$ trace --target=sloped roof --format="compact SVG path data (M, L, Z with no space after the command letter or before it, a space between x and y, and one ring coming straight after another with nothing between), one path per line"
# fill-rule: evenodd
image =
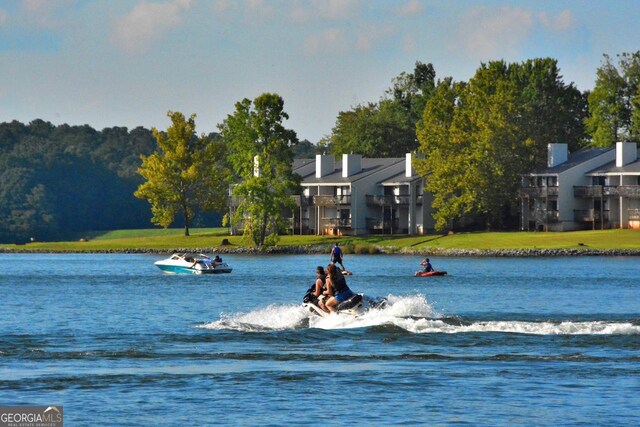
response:
M392 185L407 184L417 180L421 179L421 177L417 175L413 175L412 177L407 177L404 171L391 177L387 178L380 182L381 185Z
M362 158L362 170L349 177L342 177L342 161L340 160L335 162L335 171L320 178L316 178L315 173L315 159L310 160L313 164L313 168L309 167L310 162L300 162L297 168L294 161L294 171L302 176L302 185L325 184L334 184L338 185L351 183L396 164L405 160L404 158ZM301 160L308 160L306 159L298 159Z
M527 175L544 175L559 174L589 160L593 159L607 152L616 149L612 147L605 148L585 149L569 154L567 161L553 167L548 167L542 168Z
M640 175L640 159L635 161L621 167L615 166L615 160L610 162L587 173L587 175Z

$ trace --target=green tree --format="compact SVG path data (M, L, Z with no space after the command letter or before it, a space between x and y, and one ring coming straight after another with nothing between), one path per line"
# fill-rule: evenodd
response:
M578 146L584 132L580 118L584 116L584 99L574 86L563 84L555 60L546 58L528 61L518 64L507 64L500 60L481 65L468 84L454 83L448 78L440 84L426 105L422 122L418 125L418 138L424 158L415 160L417 171L426 177L426 188L434 194L436 228L443 229L463 218L482 217L487 229L500 229L508 225L518 205L518 192L521 175L541 165L546 159L546 145L552 142L568 142L570 146Z
M224 144L212 141L205 136L196 136L195 114L188 119L182 113L168 111L172 125L164 133L152 128L159 150L148 156L142 156L142 165L137 169L146 181L139 186L134 195L139 198L148 200L151 205L153 223L166 228L173 223L177 214L181 213L184 221L185 236L189 236L190 224L197 211L207 211L224 210L227 198L228 170L225 164L226 153Z
M416 62L413 73L402 73L393 79L392 86L386 92L386 96L377 103L369 103L357 106L351 110L339 113L330 138L329 148L333 154L354 153L361 154L366 157L400 157L407 153L415 150L418 145L416 137L416 124L422 117L425 105L434 92L436 86L435 77L435 71L432 65Z
M634 142L640 142L640 51L633 53L625 53L618 55L618 62L617 67L608 55L604 55L603 63L597 70L595 87L588 97L588 104L589 116L584 121L592 141L592 146L603 147L614 145L617 141Z
M592 139L593 146L600 147L605 147L613 145L619 140L619 133L625 121L625 114L622 101L623 94L624 80L608 55L604 55L604 62L602 66L597 69L595 87L588 97L589 111L589 117L584 121L588 132Z
M318 147L306 139L299 141L299 143L293 147L294 153L294 157L298 159L307 158L313 158L316 154L320 154L318 151Z
M260 248L266 244L275 244L279 232L284 226L282 212L284 208L296 209L291 196L299 191L300 177L293 173L292 164L294 156L293 148L298 142L295 131L284 128L283 121L289 117L285 111L283 98L276 94L266 93L259 96L252 102L246 98L236 104L235 112L227 117L219 127L222 139L229 148L229 160L240 182L234 187L233 194L241 200L231 219L233 224L237 226L243 224L244 236L251 239Z

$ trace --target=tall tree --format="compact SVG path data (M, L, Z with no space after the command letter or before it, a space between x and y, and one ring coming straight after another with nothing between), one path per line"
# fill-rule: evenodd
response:
M511 218L517 204L520 175L537 167L546 159L546 145L552 142L567 142L571 146L578 146L584 132L580 118L584 111L584 99L574 86L563 84L555 60L546 58L511 65L498 60L482 65L468 84L455 84L449 79L438 86L434 95L427 103L422 121L418 127L418 137L424 158L416 161L416 168L427 180L426 188L434 194L436 228L443 229L459 219L475 215L484 218L486 229L502 229Z
M604 55L604 63L598 69L596 73L596 83L594 89L588 96L589 110L589 117L584 121L588 132L592 139L593 146L600 147L605 147L613 145L618 141L621 130L625 121L625 114L622 101L623 93L624 79L611 61L610 56Z
M614 145L617 141L634 142L640 142L640 51L633 53L625 53L618 55L618 65L616 66L608 55L604 55L603 63L597 70L595 87L588 97L589 116L585 121L588 133L591 137L593 146L604 147Z
M159 150L148 156L142 156L142 164L138 171L146 180L134 193L136 197L148 200L153 213L152 222L166 228L173 223L177 214L181 213L184 221L185 236L189 236L190 223L197 211L211 211L224 209L227 198L228 170L225 165L226 154L224 144L212 141L204 135L196 136L195 114L188 119L181 113L168 111L172 124L165 133L152 128Z
M240 182L234 187L233 194L241 200L232 217L232 222L236 225L244 224L244 236L251 239L257 246L276 243L278 234L284 225L282 215L283 208L295 208L291 196L299 191L300 177L293 173L292 166L294 155L293 148L297 145L298 140L295 132L284 127L283 121L290 118L284 110L284 100L278 94L264 93L256 98L253 102L246 98L236 104L234 113L230 115L218 126L222 139L229 148L229 160Z
M392 80L392 87L387 90L384 97L379 102L360 105L350 110L339 113L330 138L329 148L333 154L354 153L361 154L366 157L400 157L407 153L415 150L418 145L416 137L416 124L421 119L426 102L432 95L436 87L435 76L435 71L432 65L416 62L413 73L404 72Z

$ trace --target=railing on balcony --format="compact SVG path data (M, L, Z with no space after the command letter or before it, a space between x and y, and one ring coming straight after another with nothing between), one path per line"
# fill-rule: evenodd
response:
M634 198L640 198L640 185L624 185L617 187L618 189L618 194L623 197Z
M290 217L285 219L288 224L288 232L295 235L310 234L312 230L310 229L309 224L309 219L307 218Z
M533 187L520 187L520 193L522 196L537 197L541 197L558 196L558 186L537 186Z
M313 204L313 200L312 197L305 196L301 195L295 195L291 197L297 206L309 206Z
M329 206L346 205L350 205L351 201L351 196L345 196L347 195L342 196L326 195L314 195L313 198L313 204L317 206Z
M338 218L326 217L320 219L320 224L321 228L351 228L351 219L349 218L343 219L345 218Z
M534 221L545 224L555 223L559 222L559 210L542 210L538 209L531 212L528 218L529 220Z
M628 219L631 220L640 220L640 209L628 209Z
M324 217L325 218L320 218L320 222L319 226L322 234L335 235L339 235L350 234L351 232L352 223L350 218L346 218Z
M368 232L392 232L399 229L399 219L395 218L392 220L384 220L380 218L368 217L366 220L366 228Z
M594 222L594 221L598 222L602 220L608 223L609 219L609 214L611 213L607 210L601 211L597 209L588 209L586 210L574 210L574 220L577 222Z
M380 206L390 206L409 205L411 200L411 195L366 195L366 201L367 205Z
M618 187L612 186L592 185L594 186L574 186L574 197L588 198L618 196L619 194Z

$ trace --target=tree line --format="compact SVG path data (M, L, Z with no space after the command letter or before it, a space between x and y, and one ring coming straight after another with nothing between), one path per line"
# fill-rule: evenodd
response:
M235 193L241 199L229 220L241 225L258 246L272 239L282 225L279 213L298 188L299 178L290 173L293 157L310 157L317 153L356 153L368 157L399 157L408 152L417 152L416 170L425 177L426 190L433 193L437 229L477 226L492 230L516 227L519 176L545 164L547 143L567 143L572 152L587 147L607 147L618 141L640 142L640 52L619 54L616 61L606 55L597 71L593 91L580 92L573 84L565 84L555 59L543 58L516 63L497 61L483 63L469 81L455 81L451 77L437 78L434 65L417 62L413 71L400 73L377 102L366 103L338 113L332 132L315 144L298 140L296 133L283 125L288 116L282 98L276 94L263 94L252 101L245 99L237 103L234 111L218 126L219 132L203 135L196 134L195 118L169 111L172 124L167 130L115 127L98 131L88 126L53 125L38 119L26 125L16 121L0 124L0 241L52 240L87 231L147 227L150 221L161 226L184 225L186 235L191 224L217 225L226 207L229 183L239 183ZM218 211L215 219L205 214Z
M572 84L565 83L555 59L542 58L513 63L494 61L482 64L470 80L459 82L450 77L437 79L433 65L417 62L413 72L399 74L378 102L370 102L339 113L332 133L318 144L323 151L337 154L353 152L369 156L402 156L407 152L417 152L414 167L426 180L425 189L434 195L436 230L471 227L492 230L517 228L520 176L545 165L547 143L567 143L571 152L590 147L607 147L619 142L640 142L640 52L619 54L616 61L606 54L596 73L594 90L581 92Z
M42 241L68 238L76 233L110 229L148 227L150 214L147 204L135 198L131 195L142 180L137 171L141 154L150 154L155 148L155 141L150 131L140 128L129 130L124 127L114 127L97 131L89 126L54 125L41 120L35 120L26 125L16 121L0 124L0 242L24 242L34 239Z

